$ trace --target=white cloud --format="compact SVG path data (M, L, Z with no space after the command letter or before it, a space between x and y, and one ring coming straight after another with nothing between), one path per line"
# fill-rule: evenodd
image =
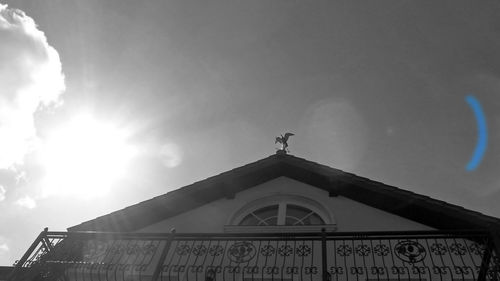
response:
M5 190L4 186L0 185L0 201L3 201L5 199L6 189Z
M180 147L176 144L174 143L164 143L160 148L159 154L162 162L166 167L171 168L178 166L181 163L182 159L182 151Z
M22 207L29 208L27 209L32 209L36 207L36 201L30 197L29 196L25 196L25 197L19 199L14 203Z
M42 107L60 104L60 96L65 88L60 59L56 50L47 43L47 39L44 33L38 29L33 19L28 16L22 11L8 8L7 5L0 4L0 120L0 169L9 168L16 164L21 164L26 153L33 149L37 139L34 124L34 113Z
M0 246L0 252L4 252L9 251L9 248L7 244L5 243L1 243Z

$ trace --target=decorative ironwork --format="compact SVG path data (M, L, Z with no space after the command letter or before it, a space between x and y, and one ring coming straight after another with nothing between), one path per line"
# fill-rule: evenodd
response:
M467 250L465 246L463 244L459 243L454 243L450 245L450 251L455 255L459 255L461 256L466 254Z
M355 250L358 255L361 256L368 256L371 252L371 248L367 245L358 245Z
M407 241L402 241L398 243L395 247L395 253L397 257L406 262L413 263L419 262L423 260L425 258L426 254L425 248L420 244L419 243L414 241L406 240Z
M431 245L431 251L433 254L441 256L442 255L446 255L448 251L445 245L444 245L440 243L436 243Z
M184 281L199 280L284 280L321 281L325 278L334 281L348 280L389 281L402 280L479 281L500 280L500 261L489 234L478 231L458 232L446 232L431 231L427 232L342 233L232 234L173 234L169 235L134 233L85 233L43 232L16 266L16 270L10 281L95 280L104 281L125 280Z
M194 247L193 246L192 253L196 256L202 256L206 254L207 250L206 246L204 245L198 245Z
M390 252L390 251L389 247L383 244L378 244L373 248L373 252L378 256L387 256Z
M209 255L212 256L219 256L224 252L224 248L223 247L219 245L214 245L216 246L211 246L209 249Z
M282 245L278 248L278 252L280 256L290 256L294 251L294 249L289 245Z
M245 241L243 242L239 242L234 244L229 248L228 253L229 257L233 262L240 263L246 262L253 258L255 254L255 247L251 242Z
M260 251L262 256L268 257L274 255L275 251L275 248L273 246L269 245L264 245L261 249Z
M348 256L352 254L352 248L348 245L341 245L337 248L337 252L340 256L345 257L343 256Z
M484 253L485 248L484 245L480 245L479 243L472 243L469 247L470 252L476 255L483 255Z
M189 254L191 250L190 246L186 245L178 245L176 249L176 253L181 256L183 256Z
M310 247L307 245L299 245L298 247L297 245L296 252L297 256L302 257L309 256L311 253L312 252L311 247Z

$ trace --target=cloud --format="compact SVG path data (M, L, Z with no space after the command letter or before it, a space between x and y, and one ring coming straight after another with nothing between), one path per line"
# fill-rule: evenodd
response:
M36 207L36 201L30 197L29 196L25 196L25 197L19 199L14 203L22 207L29 208L27 209L32 209Z
M4 252L9 251L9 248L7 244L5 243L1 243L0 246L0 252Z
M3 201L5 199L6 189L5 190L4 186L0 185L0 201Z
M7 8L7 5L0 4L0 86L0 169L10 168L17 164L22 164L24 156L35 147L37 139L34 123L34 113L41 108L61 104L60 96L65 88L60 59L56 50L48 44L45 34L38 29L33 19L20 10Z

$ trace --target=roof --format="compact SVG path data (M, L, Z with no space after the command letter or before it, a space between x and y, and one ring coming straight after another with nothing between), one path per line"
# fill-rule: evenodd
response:
M462 207L368 179L349 173L287 154L277 153L261 160L234 169L139 203L69 228L68 231L134 231L222 198L233 198L236 193L276 178L283 176L306 183L329 192L330 196L342 196L379 209L420 223L438 229L497 229L500 225L499 219L466 209Z

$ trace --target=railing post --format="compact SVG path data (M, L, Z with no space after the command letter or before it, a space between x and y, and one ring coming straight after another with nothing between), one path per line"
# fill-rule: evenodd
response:
M500 266L499 262L500 254L500 233L498 229L495 229L490 232L490 234L492 242L492 252L494 252L494 256L492 272L493 274L492 280L497 281L500 276Z
M489 266L490 261L491 259L491 255L493 246L493 242L492 240L493 238L491 233L490 233L485 244L485 247L482 259L477 281L485 281Z
M49 239L48 240L48 236L46 235L44 235L42 239L42 242L44 246L47 250L47 251L51 251L52 249L52 245ZM45 234L48 232L48 229L47 226L44 230Z
M321 236L322 256L322 280L325 281L330 281L330 276L327 269L327 243L326 230L327 229L323 228L321 230Z
M176 229L172 229L171 232L171 233L163 249L160 257L157 264L152 277L152 281L157 281L161 272L163 264L170 248L172 242L175 236L176 231L174 230Z
M16 264L13 270L7 279L9 281L15 281L17 276L17 275L32 253L43 239L47 237L48 230L47 226L37 237L25 253L21 258Z

